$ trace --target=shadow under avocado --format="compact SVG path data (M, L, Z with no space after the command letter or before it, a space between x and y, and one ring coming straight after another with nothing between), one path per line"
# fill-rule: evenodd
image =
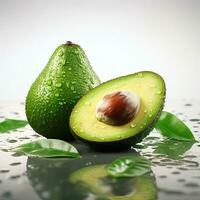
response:
M137 155L139 154L131 150L129 152L107 153L94 153L83 155L83 157L79 159L55 158L57 159L37 158L33 158L29 157L27 161L27 175L30 182L35 191L42 200L64 200L68 199L77 200L84 200L88 199L95 200L105 200L109 199L114 200L155 200L157 197L157 190L155 182L155 178L152 173L149 173L139 177L131 178L122 178L118 179L112 178L107 175L106 166L114 160L120 157L130 155Z
M158 145L154 152L155 153L157 153L165 155L169 158L176 160L180 159L182 155L192 148L192 147L195 142L184 141L180 141L171 139L167 139Z

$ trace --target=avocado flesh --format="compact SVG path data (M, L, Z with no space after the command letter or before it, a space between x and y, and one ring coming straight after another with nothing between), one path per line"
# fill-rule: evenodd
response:
M90 65L90 64L86 55L80 46L75 44L70 43L66 43L61 45L56 49L48 62L46 66L32 85L28 93L26 100L26 115L29 123L34 130L38 133L48 138L56 138L66 140L71 140L72 136L70 132L68 123L70 114L73 108L77 101L91 89L100 84L100 81Z
M94 147L104 147L113 145L120 146L125 144L125 146L134 144L140 141L152 130L153 126L156 122L164 105L165 95L165 85L164 81L161 76L153 72L145 71L117 78L104 83L98 86L94 89L89 92L82 98L78 102L74 108L71 115L70 120L70 126L73 133L76 137L90 144ZM106 124L97 120L95 115L95 111L97 103L106 95L116 91L127 91L132 92L140 96L141 102L140 108L135 118L132 119L129 123L119 126L114 126Z
M155 200L157 195L156 188L153 178L148 174L139 177L131 178L125 178L115 179L111 177L108 177L106 169L107 165L95 165L93 166L87 167L80 169L76 171L69 177L69 181L73 184L78 186L76 188L89 197L90 196L97 197L93 199L97 199L122 200Z

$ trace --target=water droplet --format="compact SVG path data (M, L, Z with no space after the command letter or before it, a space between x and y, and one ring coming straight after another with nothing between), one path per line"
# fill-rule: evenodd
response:
M16 179L20 178L20 175L14 175L10 176L10 179Z
M56 85L55 86L59 88L60 87L63 85L60 83L56 83Z
M151 118L152 116L151 112L148 116Z
M151 84L150 86L151 88L155 88L157 86L155 84Z
M156 94L161 94L161 93L160 89L159 91L156 91Z
M42 198L45 199L50 199L51 195L48 191L43 191L41 194Z
M92 84L94 84L94 82L93 78L90 78L91 85Z
M136 124L131 124L130 126L131 128L135 128L136 126Z
M58 64L59 68L60 67L62 66L62 62L60 61Z
M143 73L141 72L140 72L137 74L138 78L142 78L143 77Z
M79 52L77 51L72 52L76 55L79 55Z
M186 183L185 186L188 187L199 187L199 184L198 183L188 182L190 183Z
M64 59L62 62L62 65L65 65L66 63L66 61Z
M48 86L51 86L52 85L52 81L50 80L48 80L47 83Z
M86 102L85 105L91 106L91 102Z
M12 166L21 165L21 162L14 162L10 164Z
M185 106L192 106L192 104L188 103L186 103Z
M63 54L64 54L62 50L61 49L58 53L59 56L63 56Z
M200 121L200 119L190 119L190 121L195 122L196 122Z
M83 129L80 129L80 133L83 133L84 132Z
M66 87L69 88L69 84L70 83L66 82Z
M87 162L85 165L87 166L92 164L92 162Z
M187 180L183 179L178 179L178 182L185 182Z
M7 169L3 170L5 169L1 170L0 169L0 173L7 173L11 170L5 170Z
M120 86L117 85L114 85L113 88L116 89Z
M17 140L13 139L7 141L10 143L14 143L18 141Z

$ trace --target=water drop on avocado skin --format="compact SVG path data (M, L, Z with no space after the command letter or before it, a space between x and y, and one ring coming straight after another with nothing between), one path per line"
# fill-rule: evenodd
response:
M50 80L48 80L47 83L48 86L51 86L52 85L52 81Z
M58 88L62 86L62 84L61 83L57 83L54 85Z
M61 45L55 50L53 54L50 58L48 63L34 82L31 87L28 93L26 100L26 115L29 123L34 130L38 133L48 138L55 138L59 139L70 140L73 138L70 132L68 123L70 114L72 110L78 99L88 92L90 88L93 88L93 85L90 80L94 80L95 84L98 85L100 84L100 80L92 68L84 51L79 45L71 43L67 43ZM70 85L71 81L75 81L77 84ZM80 65L84 65L83 68L79 67L76 67ZM83 72L83 69L84 68L87 72L88 73ZM45 121L45 124L41 123Z

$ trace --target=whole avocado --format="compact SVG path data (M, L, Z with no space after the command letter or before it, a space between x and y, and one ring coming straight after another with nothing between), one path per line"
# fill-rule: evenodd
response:
M85 53L82 48L78 45L68 41L66 44L63 44L58 47L50 58L47 64L40 74L34 82L31 87L26 98L26 113L27 119L31 127L38 133L48 138L55 138L64 140L68 141L73 139L69 129L69 117L72 110L77 101L90 90L96 86L100 84L100 80L96 74L93 70Z

